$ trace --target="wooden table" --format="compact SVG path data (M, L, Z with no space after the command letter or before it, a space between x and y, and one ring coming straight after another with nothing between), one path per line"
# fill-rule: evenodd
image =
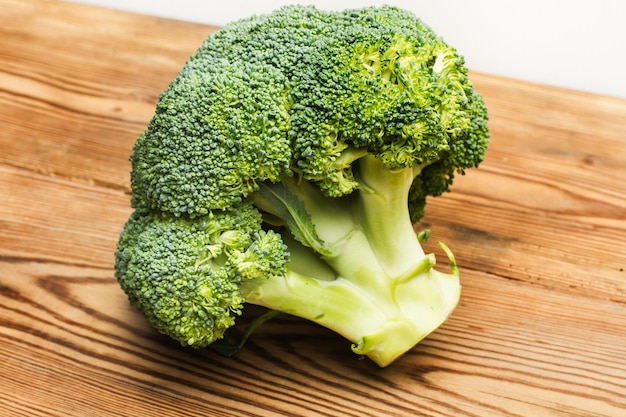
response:
M454 250L462 273L463 295L459 307L443 326L397 362L383 370L351 353L347 341L317 326L294 318L281 317L261 328L241 354L228 360L208 350L186 350L154 332L128 303L113 277L113 253L120 230L129 213L129 157L134 141L152 115L157 97L204 38L216 28L67 3L42 0L0 0L0 416L254 416L302 415L319 416L626 416L626 101L472 73L475 86L484 94L491 113L492 143L484 165L457 180L452 193L429 202L422 226L432 228L429 250L436 251L435 240L443 240Z

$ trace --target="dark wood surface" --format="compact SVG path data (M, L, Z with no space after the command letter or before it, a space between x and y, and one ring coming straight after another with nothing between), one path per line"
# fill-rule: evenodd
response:
M626 101L474 73L472 79L485 98L491 113L492 143L483 166L458 179L451 194L429 201L422 225L433 231L426 249L437 252L435 241L442 240L454 250L462 274L463 294L459 307L442 327L390 367L383 369L351 353L347 342L331 332L295 318L281 317L259 329L244 352L228 360L208 350L186 350L154 332L128 303L113 277L113 253L119 232L129 213L129 155L134 142L152 115L157 97L200 43L215 28L75 4L40 0L0 0L0 415L13 416L277 416L281 415L342 416L626 416L626 152Z

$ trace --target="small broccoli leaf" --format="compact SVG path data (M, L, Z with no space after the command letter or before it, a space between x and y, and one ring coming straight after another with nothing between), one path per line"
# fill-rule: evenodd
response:
M227 357L231 357L233 356L243 349L248 339L257 328L269 320L281 314L279 311L271 310L255 319L247 326L245 331L238 343L225 338L217 340L208 346L210 348L220 355Z
M323 256L329 256L332 252L327 243L319 237L316 231L314 223L301 198L295 195L283 181L279 183L261 183L258 191L254 197L257 207L273 216L278 217L284 221L295 238L304 245L311 248Z
M419 242L426 242L430 236L431 232L430 229L425 229L417 233L417 238Z

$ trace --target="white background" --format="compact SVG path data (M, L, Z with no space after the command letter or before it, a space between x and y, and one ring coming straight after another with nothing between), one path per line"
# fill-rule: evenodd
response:
M332 10L373 5L390 4L411 10L465 56L467 65L472 70L583 91L626 98L626 0L518 0L390 0L386 1L318 0L299 1L295 0L223 0L218 2L207 0L73 0L78 2L196 22L221 26L233 20L254 14L268 12L283 5L296 3L313 4L322 9Z

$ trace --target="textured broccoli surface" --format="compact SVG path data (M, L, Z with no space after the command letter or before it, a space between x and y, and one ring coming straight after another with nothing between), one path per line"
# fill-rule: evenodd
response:
M204 347L222 338L247 302L305 318L337 331L353 343L353 350L385 367L439 326L456 306L460 292L458 271L450 251L443 245L453 268L446 274L434 270L435 256L424 253L412 225L422 217L427 198L449 191L455 175L482 162L488 143L487 111L481 96L473 89L462 57L413 14L395 7L372 7L331 13L304 6L288 6L269 14L236 21L209 36L159 98L155 114L133 149L131 181L133 213L122 232L116 254L116 276L130 300L158 330L189 346Z

